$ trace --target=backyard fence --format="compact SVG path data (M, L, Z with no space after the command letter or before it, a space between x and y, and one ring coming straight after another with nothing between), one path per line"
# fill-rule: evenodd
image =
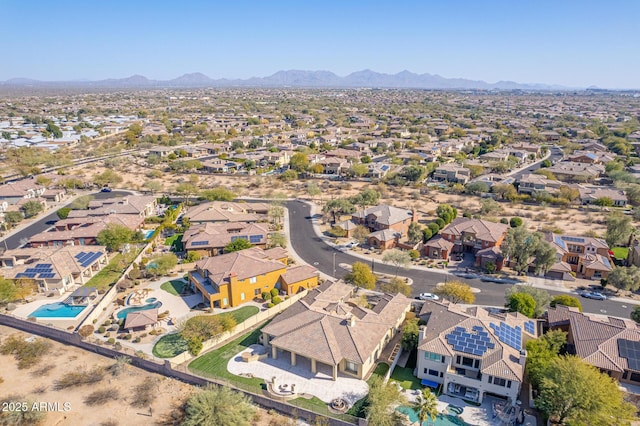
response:
M0 313L0 324L57 341L61 343L71 345L112 359L124 355L130 356L132 365L143 370L179 380L186 383L198 386L214 385L230 387L248 396L256 404L262 407L276 410L296 418L302 418L310 423L320 419L326 420L326 424L333 426L351 426L355 424L366 426L366 420L343 414L342 415L329 412L328 408L323 409L315 405L311 407L303 402L297 401L284 401L266 394L255 394L255 388L240 382L198 376L191 373L184 366L174 367L169 361L159 362L142 358L130 353L131 350L117 350L85 341L76 333L70 333L54 328L9 316Z

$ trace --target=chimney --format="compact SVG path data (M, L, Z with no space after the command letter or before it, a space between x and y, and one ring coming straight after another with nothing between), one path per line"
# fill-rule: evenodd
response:
M419 329L419 335L418 342L422 341L426 336L426 328L425 326L421 326Z
M347 318L348 326L351 327L355 327L356 323L356 319L355 316L351 315Z
M527 354L526 350L521 350L520 353L519 364L523 366L525 366Z
M125 196L123 199L122 197L122 203L123 205L127 205L128 204L128 200Z

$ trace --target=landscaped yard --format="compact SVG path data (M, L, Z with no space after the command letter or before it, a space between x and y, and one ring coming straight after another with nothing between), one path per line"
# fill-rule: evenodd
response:
M355 402L353 406L347 411L347 414L357 417L365 418L366 414L365 412L367 405L367 398L365 397ZM386 374L389 369L389 365L385 363L379 363L370 377L367 381L370 386L371 382L371 379L376 376L383 378Z
M615 247L611 249L614 254L615 259L626 259L627 257L629 248L627 247Z
M161 358L171 358L180 354L188 349L186 340L182 337L180 333L172 333L164 336L160 339L156 343L153 348L152 352L154 356Z
M214 351L205 354L197 358L189 364L188 368L195 373L204 376L215 377L230 380L247 385L259 390L264 382L263 379L242 377L231 374L227 370L227 365L230 359L253 344L257 344L261 331L261 327L249 333L248 333Z
M174 333L163 336L159 339L154 346L152 351L154 356L161 358L172 358L187 350L187 343L180 333ZM218 314L216 315L225 316L229 315L233 317L237 324L242 322L259 312L259 308L252 306L246 306L230 312Z
M187 285L186 281L180 280L172 280L167 282L166 282L161 285L161 289L175 296L179 296Z
M165 245L171 247L171 250L175 252L178 251L178 252L183 250L183 246L182 241L183 234L175 234L165 239Z
M421 380L413 375L414 368L404 368L396 366L391 376L391 380L395 381L401 385L405 389L422 389Z

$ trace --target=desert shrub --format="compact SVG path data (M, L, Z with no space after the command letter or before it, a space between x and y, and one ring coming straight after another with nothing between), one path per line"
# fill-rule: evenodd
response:
M94 331L94 327L91 325L83 325L78 331L78 333L83 339L86 338L91 335Z
M122 355L120 356L116 356L115 359L116 362L107 368L107 371L112 375L117 377L126 370L127 366L131 363L131 359L126 356Z
M117 426L120 424L116 421L118 420L111 419L109 419L100 423L100 426Z
M416 259L420 258L420 252L417 250L413 249L408 252L410 257L415 260Z
M104 405L105 403L119 399L119 393L117 389L113 388L108 388L106 389L96 390L85 397L84 403L89 406Z
M102 326L98 328L97 332L100 334L102 334L106 332L106 328L103 326Z
M150 406L154 401L158 394L154 391L157 385L157 380L151 377L147 377L142 383L136 386L133 390L133 398L131 402L131 406L140 408Z
M66 374L54 382L54 390L60 390L79 386L97 383L103 379L105 372L104 368L100 367L94 367L92 370L86 370L82 369L77 371L73 371Z
M274 296L276 297L273 297L272 301L274 305L276 305L282 302L282 299L278 296Z
M33 371L32 374L34 377L38 377L47 376L50 372L51 370L55 368L55 364L48 364L38 369Z
M114 345L114 349L116 350L120 350L122 347L122 346L120 342L116 342Z
M327 231L330 236L335 237L337 238L346 236L347 232L347 231L342 228L338 226L334 226L328 231Z
M123 337L124 340L130 340L132 339L132 335L130 334L125 334Z
M46 416L45 412L36 410L26 409L28 410L16 410L0 411L0 426L7 426L24 425L35 426L43 423ZM35 403L26 399L22 396L18 395L11 395L0 399L0 407L5 407L12 403L17 404L26 404L26 406L30 408Z
M12 335L0 347L0 353L4 355L13 355L18 362L18 369L27 369L38 363L42 357L48 353L51 346L50 342L39 338L32 341L27 341L23 338L17 335Z
M523 220L519 217L512 217L509 223L511 228L515 228L523 225Z
M136 337L132 342L135 343L140 343L141 341L140 337Z
M507 218L501 218L500 221L500 223L504 224L508 224L509 222Z

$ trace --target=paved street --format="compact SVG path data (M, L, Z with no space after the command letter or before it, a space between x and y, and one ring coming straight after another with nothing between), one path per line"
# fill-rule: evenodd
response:
M338 265L342 264L351 264L362 259L353 255L339 251L328 245L315 233L311 216L311 209L309 204L296 200L286 202L289 213L290 243L300 258L325 274L341 278L348 272ZM413 281L412 290L412 296L416 296L420 293L433 291L437 283L445 281L445 277L463 281L480 290L476 295L476 303L483 305L500 306L504 305L504 291L512 284L500 284L483 282L478 279L463 279L445 274L441 271L434 271L414 268L400 273ZM628 318L634 305L630 303L611 301L599 301L580 298L585 312L610 315ZM376 262L373 266L376 273L395 274L395 267ZM551 295L565 294L569 291L560 291L548 290Z

